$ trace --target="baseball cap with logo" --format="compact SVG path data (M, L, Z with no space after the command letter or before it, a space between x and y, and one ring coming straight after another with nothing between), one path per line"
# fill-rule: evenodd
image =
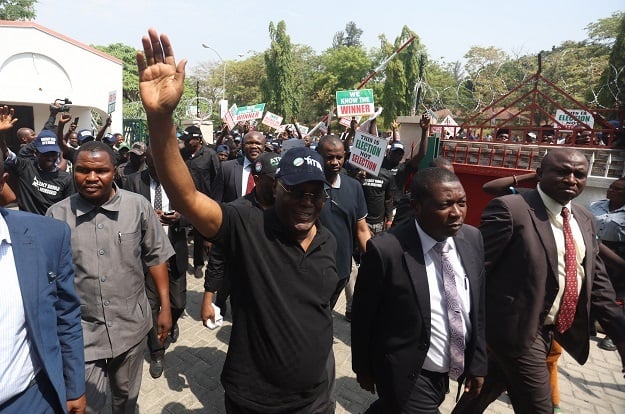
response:
M103 140L109 143L114 143L116 142L116 138L113 134L109 133L106 133L103 138Z
M281 158L278 154L271 152L265 152L258 156L258 157L254 163L252 171L253 175L266 175L271 177L275 177L275 174L279 164Z
M396 150L401 150L402 152L406 151L404 149L404 145L399 142L393 142L390 146L390 150L388 151L392 152Z
M56 135L54 132L47 130L42 130L35 139L34 144L37 151L42 154L49 152L55 152L59 153L60 149L58 145L58 140Z
M86 143L86 142L95 140L95 136L94 136L92 131L88 129L84 129L80 131L79 131L77 135L78 135L77 139L79 144L81 144Z
M143 156L145 154L146 148L145 144L141 142L136 142L134 143L133 143L131 148L129 152L135 154L139 156Z
M318 181L328 184L323 169L323 159L319 153L307 147L296 147L291 149L281 158L275 177L278 178L287 185L296 185L307 182Z
M216 148L216 151L218 154L223 152L228 153L230 152L230 148L228 145L222 144Z
M184 131L181 137L181 139L185 140L196 139L202 139L202 133L199 127L193 125L188 127L184 130Z

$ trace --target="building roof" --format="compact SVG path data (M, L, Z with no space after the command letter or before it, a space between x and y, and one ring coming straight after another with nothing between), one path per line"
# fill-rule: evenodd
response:
M123 61L113 56L62 34L53 30L31 21L12 21L0 20L0 27L8 27L31 28L42 32L90 52L113 62L123 65Z

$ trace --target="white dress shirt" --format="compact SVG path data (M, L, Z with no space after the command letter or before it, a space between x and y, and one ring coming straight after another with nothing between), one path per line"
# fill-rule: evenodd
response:
M8 227L4 218L0 214L0 279L3 285L0 294L0 405L25 390L38 372L39 364L32 352L26 324L23 302L12 249L12 245Z
M252 170L253 163L245 157L243 157L244 161L243 165L242 178L241 194L238 195L241 196L247 195L246 194L248 179L249 175L251 174Z
M563 206L559 203L551 198L540 189L540 184L538 184L537 189L542 200L546 207L553 234L556 244L558 259L558 284L560 288L545 320L544 325L551 325L555 323L556 317L560 307L565 285L566 278L565 263L565 246L563 226L563 218L561 215L562 208L567 207L570 212L569 221L576 249L577 275L577 289L578 295L581 290L584 271L582 264L586 253L582 233L572 211L570 202Z
M434 372L449 372L449 352L450 334L447 313L440 256L433 248L437 241L424 232L415 219L415 223L420 238L426 269L430 300L430 308L431 328L430 345L423 365L423 369ZM465 343L469 342L471 334L471 326L469 314L470 308L470 290L469 281L467 277L453 239L449 237L446 241L450 247L449 258L454 269L456 286L460 300L460 304L462 308L462 315L465 331Z

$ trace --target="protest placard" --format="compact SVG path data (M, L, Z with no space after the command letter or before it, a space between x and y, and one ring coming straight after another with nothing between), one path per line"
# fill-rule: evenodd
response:
M387 141L385 139L377 137L373 135L358 131L355 136L354 143L351 149L351 154L349 160L351 164L370 173L371 174L377 176L379 173L386 149L387 145Z
M360 115L367 115L375 113L373 90L371 89L361 89L357 90L336 91L337 117L350 117Z
M237 122L246 121L250 121L250 120L263 118L263 114L265 105L265 103L260 103L262 104L257 104L248 106L240 107L237 110L235 119Z
M270 127L271 128L278 129L282 123L283 117L273 113L267 111L261 122L261 123Z

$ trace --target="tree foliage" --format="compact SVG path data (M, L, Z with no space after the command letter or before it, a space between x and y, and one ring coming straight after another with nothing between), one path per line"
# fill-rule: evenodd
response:
M601 106L608 107L618 107L623 108L625 101L625 13L622 13L621 15L619 30L611 50L607 66L602 73L600 84L601 88L598 94L598 101Z
M332 47L336 49L344 46L349 47L353 47L362 48L362 43L359 37L363 34L363 30L359 29L353 21L351 21L346 24L345 31L340 31L335 34L333 39L333 43Z
M36 17L35 5L38 0L0 0L0 20L30 20Z
M609 45L613 44L619 32L620 26L622 21L625 16L625 12L614 12L610 17L602 18L588 24L585 28L588 34L589 39L598 43L606 43Z
M295 79L292 46L290 38L286 32L286 24L283 20L274 25L272 21L269 26L270 43L270 47L264 54L266 77L261 84L262 95L267 105L267 110L283 115L287 119L298 113L299 105L299 96L298 91L295 86Z

